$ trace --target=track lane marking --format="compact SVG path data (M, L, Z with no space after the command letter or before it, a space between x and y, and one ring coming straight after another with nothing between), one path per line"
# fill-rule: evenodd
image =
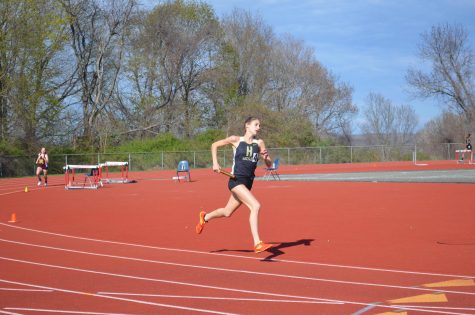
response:
M291 279L312 281L332 283L362 286L378 287L396 289L400 289L433 292L433 289L416 286L402 286L383 284L363 282L349 281L323 278L309 277L291 275L272 273L261 272L245 270L203 266L204 265L197 265L169 262L137 258L125 256L121 256L82 251L48 246L9 240L0 239L0 242L10 243L19 245L28 246L73 253L101 257L127 260L139 262L150 263L189 268L203 269L207 270L228 272L246 274L282 278ZM448 290L440 290L439 292L468 295L475 295L475 292L456 291Z
M12 225L0 222L1 225L11 228L49 235L57 236L74 239L83 240L94 242L126 246L158 250L205 255L210 255L214 256L238 258L241 259L262 260L262 258L238 255L234 255L199 251L182 249L160 247L130 243L120 242L90 238L68 235L44 231L22 227ZM300 264L304 265L325 267L350 269L381 272L396 273L421 275L425 275L445 277L464 278L475 278L475 276L467 275L459 275L438 273L422 272L388 269L357 266L342 265L300 261L290 260L277 260L276 258L275 262L294 264Z
M0 256L0 259L3 260L39 266L60 269L94 274L124 278L128 279L137 280L156 282L177 285L219 290L233 292L252 294L270 296L288 298L320 301L339 302L346 303L343 301L303 296L291 295L267 292L260 291L239 289L201 284L186 282L144 277L113 273L99 271L87 269L83 269L56 265L46 264L30 261L16 259Z
M0 259L15 262L45 267L67 270L101 275L117 277L136 280L149 281L171 284L203 288L220 290L224 291L245 293L252 294L269 296L273 296L321 301L340 302L346 304L365 306L373 304L371 303L330 299L290 295L250 290L246 290L224 287L215 286L184 282L152 278L139 277L128 275L111 273L85 269L74 268L62 266L38 263L37 262L21 260L10 258L0 256ZM404 310L416 310L420 312L433 313L439 314L440 311L418 308L411 309L411 308L405 306ZM377 307L389 309L400 309L402 306L378 305ZM112 296L102 295L96 294L95 296L99 297L110 298L126 301L130 299L124 299ZM36 285L30 285L32 286L46 289L50 289L67 292L68 290L54 288ZM455 315L466 315L466 313L448 312L444 312L444 314ZM19 282L15 282L3 279L0 279L0 282L4 282L14 284L23 284ZM138 301L143 304L152 303L147 301L137 300L131 300L134 301ZM83 292L74 291L69 293L84 294Z
M174 295L155 294L139 293L114 292L97 292L100 294L115 296L129 296L152 297L170 298L187 299L199 299L214 300L237 301L265 302L282 303L291 303L314 304L345 304L342 302L318 301L306 300L290 300L268 299L246 298L218 297L208 296Z
M430 288L449 287L458 287L471 286L475 286L475 283L473 279L455 279L453 280L444 281L442 282L432 283L421 285L424 287Z
M28 289L10 288L0 288L0 291L16 291L33 292L53 292L52 290L48 290L34 289Z
M448 300L445 294L442 294L438 292L436 293L426 294L414 296L405 297L396 299L389 300L386 302L393 304L397 304L418 303L444 303L448 302Z
M93 297L97 297L107 299L129 302L154 306L176 309L199 312L217 314L226 315L233 314L233 313L214 311L215 310L210 310L194 308L175 305L170 304L156 303L147 301L132 299L123 298L98 294L89 294ZM8 280L4 279L0 279L0 282L26 286L38 288L43 289L47 289L65 293L68 293L80 295L84 295L84 292L58 288L26 283Z
M75 314L92 315L134 315L136 314L115 313L111 313L89 312L81 311L61 310L45 309L31 308L11 307L7 307L3 309L10 310L29 311L34 312L38 312L59 313Z

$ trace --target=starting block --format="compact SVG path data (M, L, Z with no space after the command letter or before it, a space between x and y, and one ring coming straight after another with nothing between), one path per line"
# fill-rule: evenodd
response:
M465 161L465 155L467 152L468 156L468 160L467 158L469 164L473 164L473 154L472 150L464 149L462 150L456 150L456 159L457 163L464 163ZM461 153L461 158L460 156Z
M106 161L105 163L99 164L99 175L101 182L110 184L115 183L131 183L134 181L129 180L128 175L128 166L129 166L128 162L120 162ZM109 177L109 167L120 167L121 169L121 175L122 176L113 178ZM103 168L105 168L105 177L103 173L103 172Z
M100 179L99 165L67 165L63 167L65 174L65 189L96 189L103 185ZM76 173L76 170L86 170L87 172L80 173ZM79 175L84 175L79 177L83 180L79 180L76 178Z

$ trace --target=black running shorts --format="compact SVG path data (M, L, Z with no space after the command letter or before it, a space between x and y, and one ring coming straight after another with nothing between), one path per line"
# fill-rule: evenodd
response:
M229 178L228 187L230 191L235 187L242 184L245 185L250 191L252 188L254 178L245 177L241 177L237 176L236 179Z

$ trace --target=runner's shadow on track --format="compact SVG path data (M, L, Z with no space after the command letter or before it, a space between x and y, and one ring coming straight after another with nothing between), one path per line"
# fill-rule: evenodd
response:
M291 247L300 246L310 246L314 239L302 239L297 241L289 242L271 242L271 244L276 244L265 252L271 254L266 257L262 259L262 261L269 262L275 262L273 259L286 253L282 249ZM214 253L227 252L240 252L253 253L253 250L236 250L222 249L220 250L210 251Z

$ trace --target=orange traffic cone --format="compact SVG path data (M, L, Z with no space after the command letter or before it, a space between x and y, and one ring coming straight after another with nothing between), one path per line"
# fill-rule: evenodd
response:
M28 192L28 186L25 186L24 192Z
M11 216L11 217L10 221L7 222L11 223L15 223L17 222L16 213L12 213Z

